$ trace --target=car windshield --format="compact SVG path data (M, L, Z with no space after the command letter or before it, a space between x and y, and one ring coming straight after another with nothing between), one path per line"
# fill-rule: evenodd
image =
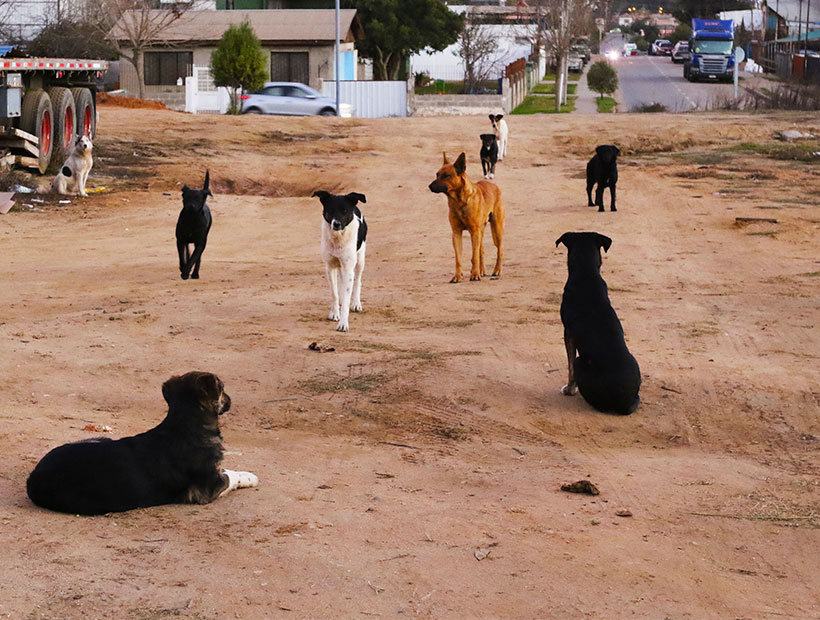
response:
M728 55L732 53L732 41L722 40L696 40L694 48L695 53L702 54L721 54Z

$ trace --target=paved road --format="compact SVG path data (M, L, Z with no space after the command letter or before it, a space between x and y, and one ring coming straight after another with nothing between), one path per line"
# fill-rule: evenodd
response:
M733 85L713 82L691 83L683 78L683 65L674 63L667 56L651 56L643 55L628 57L618 55L613 64L618 71L619 85L627 111L638 106L657 102L665 105L669 112L682 112L696 108L703 109L714 107L716 103L733 95ZM602 46L602 51L615 50L619 54L626 40L617 35L608 35Z

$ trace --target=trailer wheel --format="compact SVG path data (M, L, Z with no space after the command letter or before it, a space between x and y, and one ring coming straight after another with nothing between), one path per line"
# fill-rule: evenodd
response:
M76 137L76 110L73 96L68 88L60 87L54 87L47 90L52 102L54 117L52 164L51 168L55 168L62 165L74 148Z
M50 96L41 88L27 91L22 101L20 128L25 131L38 137L39 141L39 170L41 174L45 173L51 160L53 143L53 112Z
M96 136L96 112L94 103L94 99L91 92L88 88L72 88L71 93L74 99L77 120L76 129L77 136L86 136L92 139Z

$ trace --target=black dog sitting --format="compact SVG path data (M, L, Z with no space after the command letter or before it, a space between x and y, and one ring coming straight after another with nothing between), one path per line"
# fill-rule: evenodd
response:
M480 157L485 178L494 178L495 166L498 160L498 144L495 134L481 134L482 146L480 152Z
M606 284L600 275L601 259L600 247L607 251L611 244L611 239L596 232L567 232L556 241L556 247L562 243L568 248L568 278L564 289L560 312L564 328L564 338L568 361L568 382L561 390L564 395L573 395L577 389L588 403L600 411L621 414L630 414L638 407L641 376L638 364L627 348L621 324L609 301Z
M205 181L202 190L191 189L186 186L182 188L183 207L179 215L176 227L176 238L181 276L182 280L187 280L189 276L193 279L199 279L200 260L206 246L208 233L212 223L211 213L206 203L207 196L213 196L209 189L209 171L206 171ZM190 252L190 244L194 245L193 253Z
M604 212L603 194L606 187L610 187L611 200L610 211L616 211L616 184L618 179L617 160L620 150L614 145L601 145L596 148L596 153L587 164L586 175L586 189L588 197L588 206L598 206L598 212ZM592 189L597 183L595 203L593 203L591 193Z

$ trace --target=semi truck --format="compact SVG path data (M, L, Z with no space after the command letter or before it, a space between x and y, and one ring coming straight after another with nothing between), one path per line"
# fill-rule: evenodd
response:
M732 20L702 19L693 18L692 23L692 32L689 42L689 59L684 64L684 77L690 81L698 81L702 79L711 79L721 81L732 81L734 66L734 28Z
M93 138L96 132L96 104L97 82L108 68L108 62L101 60L57 58L17 58L8 56L14 49L0 46L0 159L2 163L19 165L35 169L44 174L51 168L60 166L72 149L77 137L83 135Z

